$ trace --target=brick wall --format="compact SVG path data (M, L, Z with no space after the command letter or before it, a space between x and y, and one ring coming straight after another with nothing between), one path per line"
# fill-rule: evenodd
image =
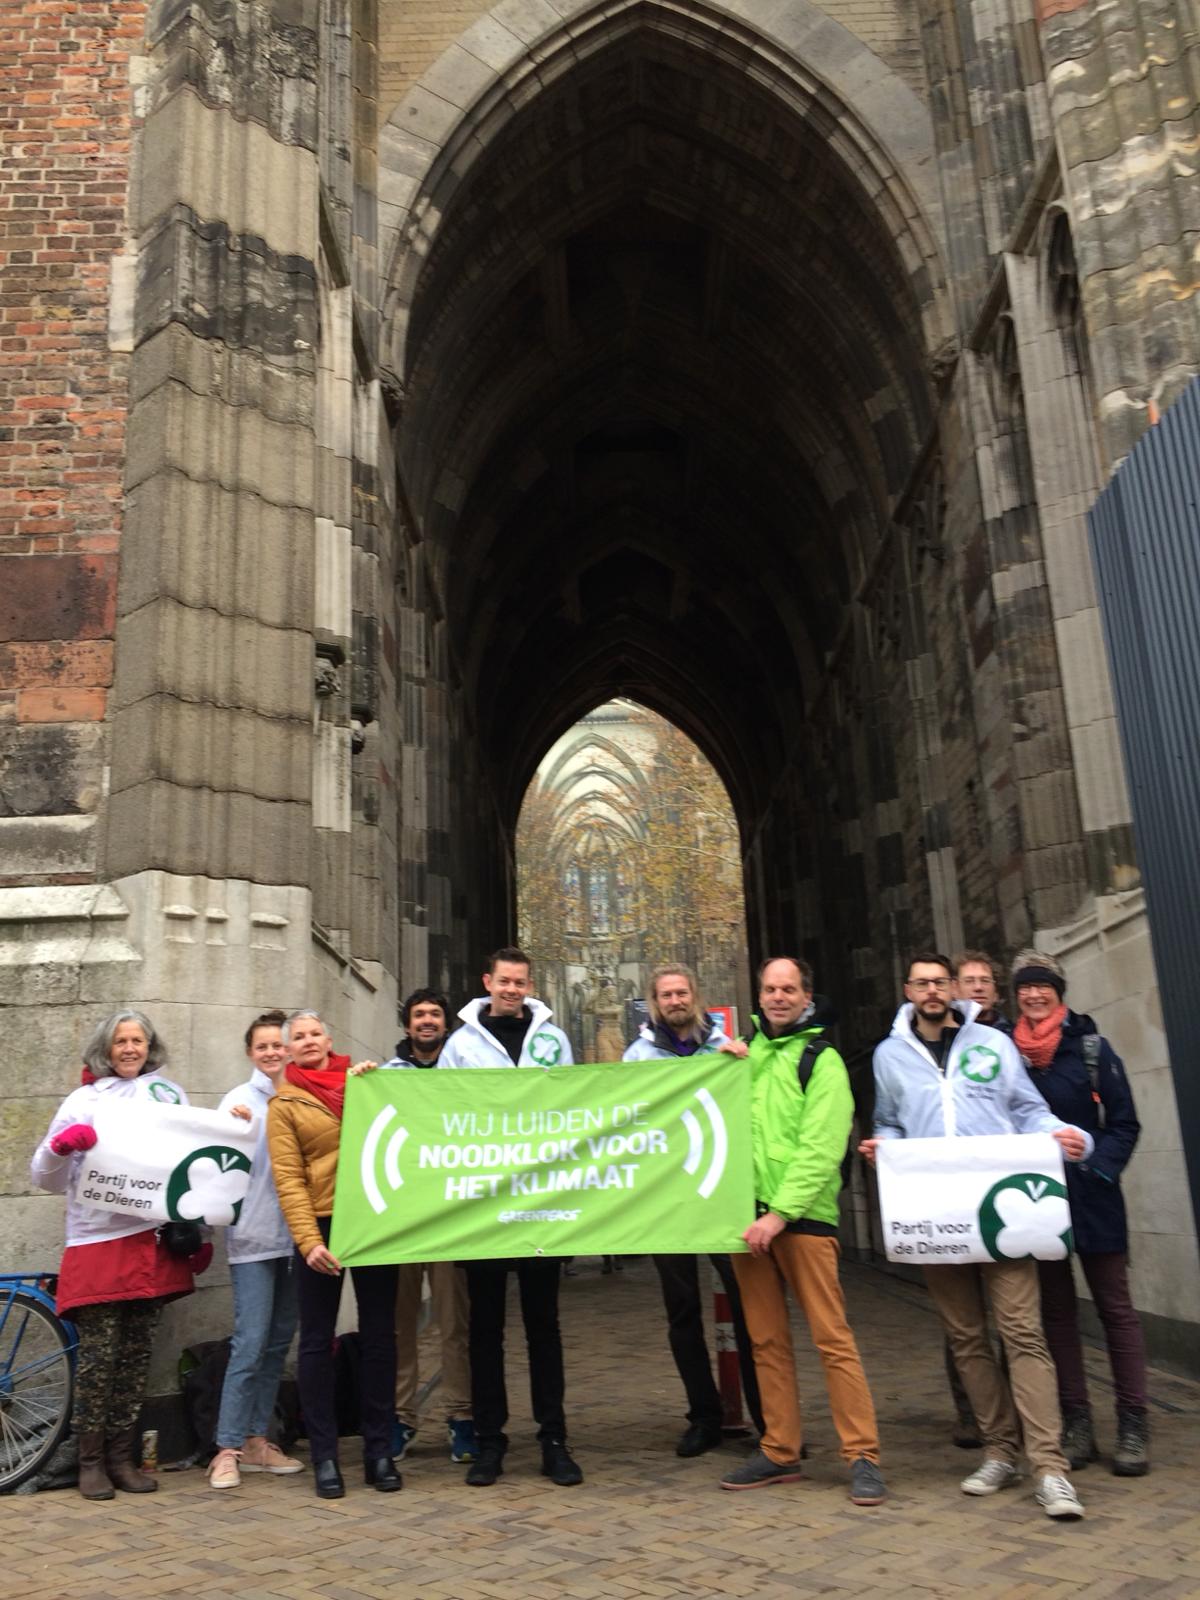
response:
M146 0L7 0L0 12L0 77L5 85L0 121L0 830L5 881L80 878L92 869L91 829L80 820L94 814L102 788L104 749L100 733L111 676L128 358L109 346L111 259L124 245L132 120L129 57L141 47ZM70 828L54 827L50 819L73 819Z

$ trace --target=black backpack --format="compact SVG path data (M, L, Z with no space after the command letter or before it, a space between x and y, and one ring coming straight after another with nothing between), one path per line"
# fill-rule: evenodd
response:
M802 1093L806 1093L814 1071L816 1062L822 1052L831 1046L831 1042L825 1035L825 1029L820 1029L807 1041L797 1064L797 1077ZM851 1087L855 1102L855 1117L867 1137L871 1126L871 1109L860 1104L860 1097L852 1076ZM841 1177L843 1186L849 1182L853 1161L853 1147L849 1144L841 1164Z
M1103 1040L1099 1034L1085 1034L1081 1041L1081 1052L1088 1075L1092 1095L1097 1107L1098 1130L1103 1130L1105 1123L1104 1105L1099 1092L1099 1066Z

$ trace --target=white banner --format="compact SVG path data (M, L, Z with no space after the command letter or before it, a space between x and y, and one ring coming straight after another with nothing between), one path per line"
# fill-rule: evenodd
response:
M96 1146L83 1153L76 1180L75 1197L86 1205L144 1218L149 1222L192 1221L221 1226L236 1221L249 1184L258 1126L225 1113L186 1106L123 1099L98 1106L95 1115Z
M886 1255L890 1261L922 1265L980 1263L1029 1259L1063 1259L1073 1246L1061 1148L1048 1133L889 1140L879 1142L876 1160Z

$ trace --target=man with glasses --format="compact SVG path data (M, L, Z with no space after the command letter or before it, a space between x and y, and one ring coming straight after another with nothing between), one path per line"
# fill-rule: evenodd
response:
M1050 1518L1077 1519L1083 1515L1061 1447L1061 1422L1055 1372L1042 1329L1036 1261L924 1266L924 1275L983 1436L984 1460L961 1484L964 1494L986 1496L1017 1483L1022 1439L1035 1476L1037 1501ZM885 1139L1049 1132L1071 1161L1091 1154L1092 1136L1055 1118L1032 1083L1010 1038L976 1022L977 1003L951 1004L953 972L948 958L933 952L916 955L909 966L904 998L888 1038L877 1047L874 1058L876 1094L874 1137L860 1144L860 1153L873 1163L879 1143ZM987 1330L988 1299L1008 1355L1008 1379L999 1367Z
M1007 1034L1012 1033L1012 1023L1004 1014L1000 1004L1000 995L996 975L996 965L985 952L977 950L965 950L957 956L954 963L954 995L960 1001L975 1001L979 1007L975 1020L981 1024L996 1028Z

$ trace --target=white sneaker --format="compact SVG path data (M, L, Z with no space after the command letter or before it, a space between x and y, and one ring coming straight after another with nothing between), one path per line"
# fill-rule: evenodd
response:
M1072 1484L1063 1474L1049 1473L1037 1478L1035 1497L1048 1517L1066 1520L1077 1520L1085 1517L1084 1509Z
M960 1487L963 1493L975 1496L986 1496L1016 1484L1020 1476L1017 1466L1013 1463L997 1458L986 1458L978 1468L961 1482Z

